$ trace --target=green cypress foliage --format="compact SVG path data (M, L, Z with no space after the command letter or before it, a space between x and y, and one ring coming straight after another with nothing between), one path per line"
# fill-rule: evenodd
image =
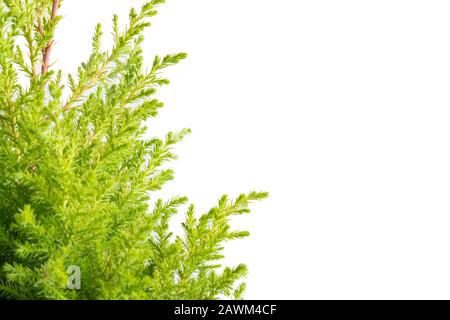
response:
M155 138L145 139L146 120L156 116L163 104L155 98L156 89L170 82L161 74L165 68L176 64L187 57L184 53L155 57L150 68L146 68L141 47L144 33L162 0L147 1L139 10L131 9L126 28L120 29L117 15L113 19L114 46L107 51L102 50L102 26L96 27L92 41L92 52L88 60L81 64L76 75L63 79L62 71L53 71L50 65L54 31L60 18L57 13L62 2L55 0L0 0L0 295L1 299L200 299L241 298L245 287L241 282L247 271L246 266L221 267L224 242L248 236L248 232L232 230L228 221L234 216L248 213L251 202L265 198L267 193L251 192L233 199L223 196L215 208L199 215L184 196L165 200L152 199L152 193L174 177L166 163L176 158L172 148L189 133L188 129L168 133L164 139ZM171 234L171 217L184 211L183 235ZM73 266L79 268L81 282L70 288ZM151 198L155 204L150 208Z

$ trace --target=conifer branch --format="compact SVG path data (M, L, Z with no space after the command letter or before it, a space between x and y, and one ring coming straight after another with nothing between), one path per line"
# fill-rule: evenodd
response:
M88 72L91 70L85 70L84 78L82 81L80 78L78 83L72 90L72 94L65 104L63 106L61 111L65 112L73 108L75 103L79 101L87 91L94 87L99 82L107 77L109 69L120 58L125 54L126 54L131 42L139 36L143 31L145 29L150 26L150 22L145 22L143 19L154 16L157 12L153 9L158 5L165 2L165 0L152 0L143 5L139 14L133 9L130 12L130 22L125 31L121 34L115 34L115 45L109 54L105 56L101 56L101 61L96 61L100 57L97 55L93 55L86 65L93 64L97 67L93 72ZM113 20L115 32L118 32L118 25L117 16L115 16Z
M42 74L46 74L48 70L50 62L50 58L53 45L54 41L53 39L50 39L43 51L43 56L42 71L41 69ZM56 19L59 6L59 1L61 0L53 0L51 15L51 22L54 23ZM40 25L40 30L42 30L42 25Z
M101 51L102 28L97 24L92 42L92 52L88 60L79 67L77 76L67 76L71 94L68 100L63 100L64 80L61 72L49 72L54 30L59 18L57 13L61 0L0 0L0 82L0 299L216 299L220 297L241 298L246 285L237 283L248 273L245 265L221 268L225 242L248 237L248 231L233 230L229 220L250 212L250 203L267 197L267 193L251 192L233 199L223 196L215 207L203 214L198 215L186 197L174 197L166 201L158 200L153 206L149 201L154 193L175 177L168 164L177 158L173 147L191 132L187 129L168 133L165 138L147 137L146 120L156 116L163 104L153 97L159 87L170 82L161 75L164 69L186 58L185 52L155 57L152 64L146 67L142 45L144 39L143 31L151 24L146 20L156 14L155 7L165 0L148 0L138 12L132 9L128 26L120 32L117 15L113 19L114 46L109 52ZM80 290L68 290L67 266L79 266L83 284ZM183 211L185 215L182 235L174 236L171 231L173 217ZM25 40L30 61L26 61L20 44ZM36 68L42 54L41 74ZM68 112L58 118L62 112L74 109L78 112ZM21 76L29 80L24 85Z

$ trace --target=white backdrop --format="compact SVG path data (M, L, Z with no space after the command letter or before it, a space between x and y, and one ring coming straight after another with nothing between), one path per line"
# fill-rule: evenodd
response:
M450 298L450 18L450 1L380 0L327 0L304 1L296 0L171 0L161 8L146 36L145 49L150 63L154 54L182 51L189 52L189 59L167 72L173 83L158 95L167 104L159 118L151 123L152 135L188 126L194 133L178 147L179 160L174 164L176 179L166 187L163 195L186 194L202 210L209 208L223 192L233 195L253 189L270 191L270 199L254 206L254 213L236 221L236 226L251 230L251 238L227 246L227 264L245 262L250 266L246 299ZM57 35L57 45L52 54L58 66L73 72L78 63L88 57L92 32L97 21L103 21L108 35L113 12L126 17L130 6L143 1L105 0L65 0L61 13L65 16Z

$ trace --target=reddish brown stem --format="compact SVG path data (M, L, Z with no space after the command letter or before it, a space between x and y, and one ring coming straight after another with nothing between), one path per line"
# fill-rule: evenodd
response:
M50 57L52 48L54 41L52 40L51 39L44 50L43 55L42 74L43 74L47 73L50 63ZM59 0L53 0L52 12L51 17L51 21L54 22L57 16L57 12L59 7Z

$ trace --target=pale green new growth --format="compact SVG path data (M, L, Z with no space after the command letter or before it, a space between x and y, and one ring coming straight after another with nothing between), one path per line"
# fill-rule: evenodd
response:
M220 264L224 242L248 236L248 232L231 230L228 220L234 216L248 213L250 202L265 198L268 194L252 192L233 199L223 196L215 208L199 216L185 197L176 197L167 201L157 200L154 208L148 208L151 194L173 178L173 171L166 167L167 162L176 158L172 148L189 133L188 129L168 133L164 139L144 139L146 120L155 116L163 105L155 98L156 88L169 83L160 72L187 57L184 53L155 57L150 68L146 70L141 47L144 31L150 24L148 19L156 14L156 8L163 0L148 1L140 10L131 10L127 27L121 31L117 15L113 19L114 46L108 52L101 49L102 27L97 25L92 42L92 54L79 68L77 73L64 80L61 71L56 72L51 69L51 53L54 29L60 19L56 12L61 4L59 0L0 0L0 298L7 299L216 299L221 297L240 298L245 288L239 281L248 272L245 265L223 269ZM182 210L187 210L183 236L174 236L170 231L170 218ZM68 266L79 266L81 271L81 290L68 289ZM63 90L69 90L68 98L63 99Z

